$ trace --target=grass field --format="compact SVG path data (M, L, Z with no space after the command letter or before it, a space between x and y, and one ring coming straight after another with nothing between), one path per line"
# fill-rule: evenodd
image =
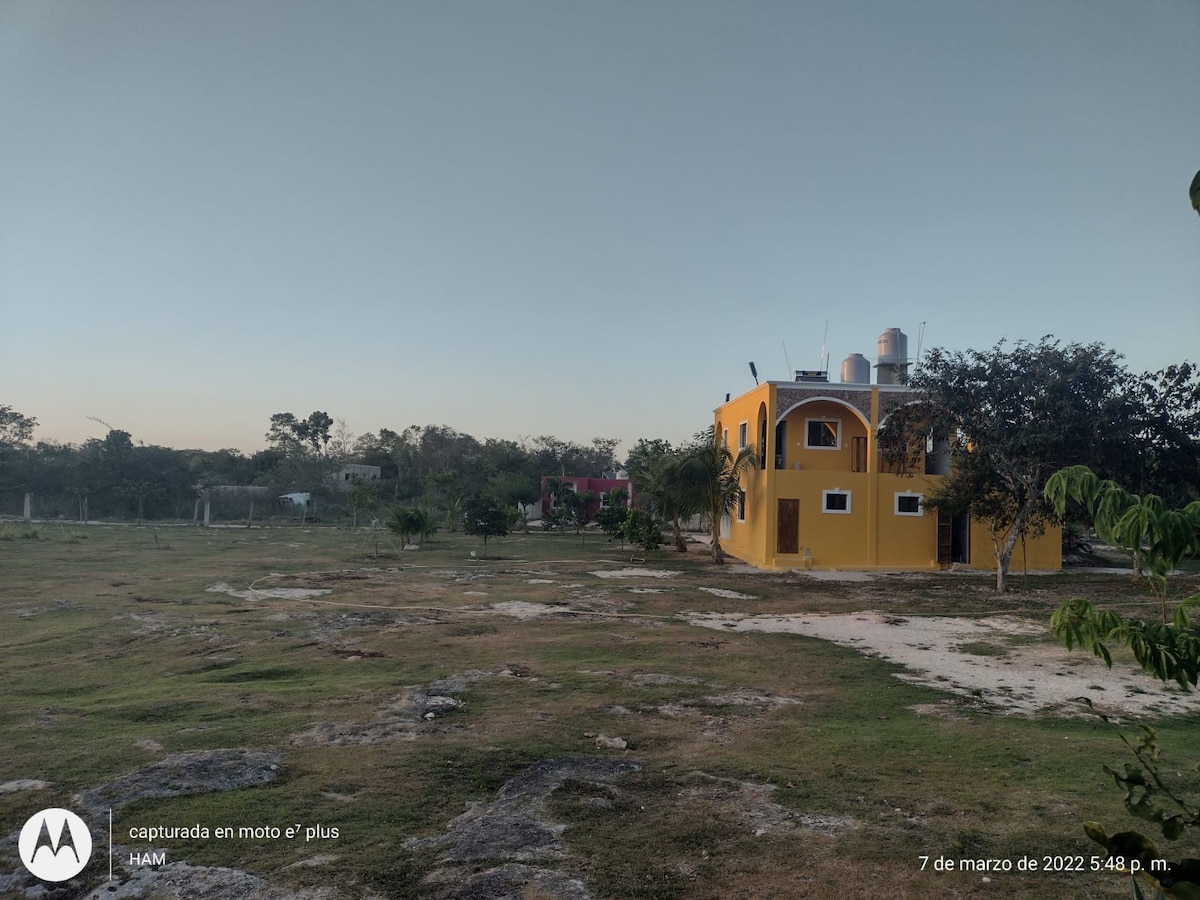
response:
M1011 594L997 597L987 576L883 576L861 583L817 581L801 575L745 574L713 566L701 553L660 552L635 567L675 572L674 577L599 577L631 566L629 553L597 536L519 534L489 542L486 560L476 539L441 534L421 550L402 552L362 530L306 527L204 529L21 524L0 528L0 672L6 692L0 711L0 783L39 779L49 786L0 792L3 834L14 833L39 808L79 806L73 797L187 752L229 748L279 750L275 778L255 786L122 800L114 814L118 880L130 877L129 852L162 851L168 863L231 867L259 875L283 891L334 897L487 897L483 873L503 871L528 900L560 896L627 898L958 897L1128 897L1128 881L1110 871L1042 871L1046 857L1090 859L1101 851L1083 836L1082 821L1096 819L1117 830L1133 827L1101 766L1126 761L1113 728L1090 718L1020 717L893 677L897 666L821 640L782 634L724 633L688 625L682 612L885 612L898 615L1009 613L1044 623L1061 598L1084 594L1117 606L1145 600L1126 577L1083 575L1013 577ZM1156 721L1171 764L1192 765L1196 717ZM130 828L200 825L209 838L136 840ZM1012 872L933 871L938 859L1009 861ZM108 877L106 847L71 889L55 896L82 896ZM282 837L238 837L238 827L280 827ZM930 716L914 711L950 699L954 715ZM1005 648L981 642L963 652L996 657ZM318 829L310 840L283 836L288 825ZM10 840L0 872L20 869ZM701 587L754 594L754 600L724 598ZM107 841L107 823L88 822ZM1031 858L1040 871L1014 871Z

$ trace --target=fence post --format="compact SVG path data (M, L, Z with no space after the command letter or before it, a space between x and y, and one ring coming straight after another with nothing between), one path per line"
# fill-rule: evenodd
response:
M210 527L210 500L206 499L204 501L204 512L203 523L204 527Z
M26 492L24 496L24 520L27 524L31 522L31 493Z

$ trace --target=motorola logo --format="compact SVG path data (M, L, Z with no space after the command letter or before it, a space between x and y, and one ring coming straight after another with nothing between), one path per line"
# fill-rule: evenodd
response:
M37 878L50 882L66 881L78 875L86 865L92 852L92 838L88 828L81 818L71 811L59 808L47 808L33 815L24 825L20 833L18 847L23 864Z

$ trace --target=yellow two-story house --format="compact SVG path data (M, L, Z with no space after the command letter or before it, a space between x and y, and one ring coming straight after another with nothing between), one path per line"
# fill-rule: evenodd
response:
M936 570L957 563L970 568L995 569L995 557L989 528L965 515L952 517L925 511L924 502L948 470L949 454L929 451L908 474L884 463L877 445L878 431L892 413L917 396L901 384L829 383L820 372L794 382L767 381L715 409L715 436L734 452L751 445L755 447L758 465L746 473L734 511L722 526L722 545L732 556L764 569ZM1051 525L1040 537L1028 536L1015 550L1010 569L1061 569L1061 529Z

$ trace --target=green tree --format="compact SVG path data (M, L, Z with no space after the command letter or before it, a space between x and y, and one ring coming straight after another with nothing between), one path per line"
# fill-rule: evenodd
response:
M463 520L464 507L465 501L463 497L459 495L448 497L440 506L445 512L447 529L452 533L457 533L460 524Z
M416 507L401 507L393 509L386 524L388 529L400 538L402 545L408 546L416 535L424 538L431 533L432 525L431 517L426 510Z
M116 488L119 493L132 500L136 508L136 519L140 524L146 516L149 501L151 517L158 517L171 508L173 500L193 496L193 486L182 454L169 448L151 445L132 447L125 455L116 473Z
M595 437L590 447L584 446L561 440L552 436L541 436L533 440L532 453L535 464L535 471L541 474L557 472L564 476L601 477L605 470L615 468L614 452L619 440Z
M523 507L535 502L539 497L535 481L519 471L502 471L488 479L487 486L485 492L496 499L501 505L512 507Z
M597 520L601 529L611 540L622 535L621 528L629 514L628 499L628 494L624 489L616 488L605 493L605 501L597 513Z
M277 413L270 416L270 427L265 437L271 446L289 453L298 447L322 454L330 440L330 429L335 421L324 411L313 411L306 419L299 419L292 413Z
M1172 509L1157 495L1138 496L1127 491L1111 479L1101 479L1086 466L1072 466L1055 473L1047 480L1045 495L1059 516L1064 516L1068 500L1078 502L1090 518L1101 540L1120 548L1130 555L1136 576L1146 571L1155 589L1163 583L1183 558L1196 551L1196 532L1200 518L1200 501L1194 501L1182 509Z
M914 450L924 451L926 436L950 441L952 470L925 506L952 514L965 513L989 527L997 568L996 591L1004 593L1014 548L1026 535L1038 533L1054 516L1043 490L1048 476L1071 464L1091 464L1110 469L1128 444L1132 426L1129 378L1116 353L1098 344L1061 344L1047 336L1035 344L1018 340L1010 349L1002 341L987 351L930 351L910 386L922 399L893 413L879 437L885 459L904 462Z
M652 510L671 524L674 545L676 552L687 552L687 544L682 531L682 521L705 510L707 502L703 479L704 469L692 465L686 452L670 450L667 443L663 452L645 454L634 458L635 467L630 469L630 477L637 491L639 504Z
M103 440L89 439L75 458L76 468L81 493L96 501L97 512L116 517L134 517L140 523L146 517L154 518L171 512L178 501L194 498L194 483L184 454L171 448L135 444L129 432L118 429L110 429Z
M583 492L568 492L566 499L567 507L569 511L571 524L573 524L577 535L582 533L582 529L588 524L590 518L588 514L592 503L596 501L596 495L590 491Z
M545 479L545 489L551 500L552 506L568 508L567 497L574 492L574 482L567 481L564 477L551 476Z
M435 500L444 501L452 497L461 495L466 484L466 480L455 468L448 468L439 471L433 472L426 477L425 484Z
M35 418L25 416L7 405L0 405L0 492L17 489L29 490L34 476L33 460L36 452L29 444L37 423Z
M486 548L488 537L501 536L508 533L508 519L504 511L494 499L485 495L476 495L463 502L463 520L464 530L467 534L481 537L483 541L483 557L486 558Z
M1189 361L1140 376L1135 386L1134 432L1129 464L1111 473L1113 478L1138 494L1157 494L1170 506L1181 506L1200 497L1200 369Z
M350 482L351 486L346 498L347 506L351 509L353 518L353 527L357 527L358 515L360 511L368 511L376 509L379 503L378 493L375 485L358 475L353 475Z
M1098 535L1141 558L1150 585L1161 605L1161 621L1151 622L1101 609L1083 598L1064 601L1051 617L1051 630L1066 647L1089 649L1112 667L1111 644L1128 647L1143 670L1163 681L1174 680L1185 692L1196 686L1200 670L1200 630L1192 614L1200 604L1200 594L1182 598L1171 613L1169 583L1174 568L1187 556L1200 552L1200 500L1179 509L1168 508L1156 495L1133 496L1111 480L1102 480L1084 466L1063 469L1047 479L1046 497L1060 513L1070 499L1080 504L1094 520ZM1124 804L1128 814L1157 826L1165 840L1173 841L1200 827L1200 805L1185 798L1168 784L1161 771L1158 735L1145 725L1136 743L1120 736L1139 764L1126 763L1121 772L1105 765L1104 770L1124 793ZM1111 835L1096 821L1084 825L1085 833L1114 857L1139 861L1142 871L1131 872L1134 897L1143 897L1138 878L1151 886L1158 896L1191 900L1200 896L1200 859L1166 860L1153 840L1136 830Z
M711 553L714 564L723 564L725 555L720 543L720 533L723 521L731 512L736 502L743 475L757 466L756 448L752 445L742 448L736 455L714 437L703 441L689 452L679 471L679 476L685 485L694 485L701 502L701 509L709 518L711 533Z
M653 439L639 438L629 452L625 462L625 468L632 478L634 473L645 469L652 461L669 456L676 452L671 443L664 439Z
M12 448L25 445L29 442L37 422L36 418L28 417L18 412L8 405L0 405L0 448Z
M438 519L434 509L428 506L421 506L417 508L421 514L421 519L420 526L417 533L423 543L430 540L435 533L439 530Z
M1085 467L1070 467L1049 478L1045 494L1058 511L1064 508L1068 499L1078 501L1092 517L1099 535L1140 559L1148 577L1148 584L1160 604L1161 622L1149 622L1099 609L1085 599L1066 600L1051 617L1051 628L1067 647L1084 646L1111 666L1110 642L1128 646L1141 667L1162 680L1175 680L1183 689L1196 685L1200 664L1200 632L1192 621L1191 610L1200 605L1200 596L1189 596L1178 603L1173 613L1169 608L1169 577L1183 559L1200 551L1200 501L1194 501L1182 509L1169 509L1154 495L1139 497L1129 494L1110 480L1101 480Z
M656 551L662 543L662 530L658 519L649 512L635 507L629 511L620 529L621 535L630 543L648 552Z
M571 510L566 507L554 507L542 515L542 527L544 531L556 530L562 533L572 521L572 517Z

